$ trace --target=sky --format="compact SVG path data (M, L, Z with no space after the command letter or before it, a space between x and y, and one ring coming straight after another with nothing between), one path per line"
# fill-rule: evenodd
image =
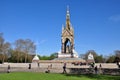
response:
M70 19L72 26L73 24L75 39L75 49L78 53L79 54L83 54L87 52L89 50L95 50L98 54L107 55L113 54L115 50L120 50L120 0L0 0L0 30L4 35L5 40L13 44L17 39L30 39L35 42L38 42L37 49L38 54L41 55L49 55L55 52L57 52L61 50L61 40L62 24L65 25L66 19L66 13L67 5L69 5L70 13Z

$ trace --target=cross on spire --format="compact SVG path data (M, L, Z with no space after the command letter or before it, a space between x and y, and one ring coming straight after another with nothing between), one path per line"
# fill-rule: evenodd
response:
M69 19L70 19L69 8L69 6L67 6L67 13L66 18Z

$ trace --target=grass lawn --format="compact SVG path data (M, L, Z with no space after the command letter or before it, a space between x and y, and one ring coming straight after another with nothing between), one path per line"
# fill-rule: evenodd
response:
M104 75L80 75L66 74L62 74L48 73L41 73L27 72L13 72L11 73L0 73L0 80L120 80L120 76L116 76Z

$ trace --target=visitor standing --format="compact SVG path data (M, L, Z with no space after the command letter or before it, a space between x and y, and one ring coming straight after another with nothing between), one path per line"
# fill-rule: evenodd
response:
M10 73L10 65L8 65L7 72L8 73Z
M52 64L50 64L50 68L52 69Z
M38 67L40 67L39 61L38 63Z
M31 69L31 65L30 63L28 69Z
M120 61L118 64L118 68L120 68Z
M100 63L99 68L102 68L102 65Z
M99 68L99 74L103 73L102 72L102 65L100 63Z
M95 69L95 74L97 74L98 70L97 66L95 66L94 71Z
M66 70L66 63L64 63L63 68L63 73L67 73Z

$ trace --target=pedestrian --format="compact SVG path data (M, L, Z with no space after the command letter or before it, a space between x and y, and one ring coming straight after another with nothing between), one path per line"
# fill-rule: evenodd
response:
M102 65L100 63L99 68L99 74L102 74Z
M7 72L8 73L10 73L10 65L8 65Z
M100 63L99 68L102 68L102 65Z
M98 70L97 66L95 66L94 71L95 69L95 74L97 74Z
M31 65L30 63L28 69L31 69Z
M50 64L50 68L52 69L52 64Z
M63 73L67 73L66 70L66 63L64 63L63 68Z
M44 72L49 73L50 73L50 66L48 64L47 71Z
M120 68L120 63L119 61L118 68Z
M38 68L40 65L38 61L38 63Z

